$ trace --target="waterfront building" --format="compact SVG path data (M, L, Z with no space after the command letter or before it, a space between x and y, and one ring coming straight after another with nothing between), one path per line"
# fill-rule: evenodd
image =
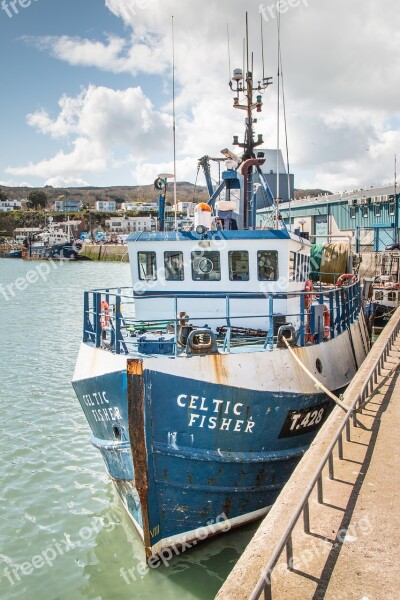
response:
M317 243L324 243L330 238L344 236L351 239L354 250L365 252L376 252L384 250L386 246L396 243L399 239L399 218L398 193L396 201L395 189L393 185L388 185L319 196L315 197L309 197L281 205L281 214L286 224L294 231L298 231ZM257 211L257 225L262 228L267 227L273 217L271 209L265 208Z

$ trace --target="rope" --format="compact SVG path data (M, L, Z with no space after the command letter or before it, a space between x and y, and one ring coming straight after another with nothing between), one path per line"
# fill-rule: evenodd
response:
M298 357L290 346L285 337L282 338L287 348L290 352L296 361L303 370L315 384L317 388L321 389L324 393L330 397L342 410L347 413L349 407L344 404L340 399L329 390L317 379L314 376L307 368Z

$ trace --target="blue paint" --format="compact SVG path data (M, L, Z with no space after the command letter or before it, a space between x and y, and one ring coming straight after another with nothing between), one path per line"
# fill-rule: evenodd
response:
M193 231L154 232L134 232L130 234L127 240L129 242L141 242L172 241L176 242L181 241L200 241L204 239L209 240L275 240L290 239L290 234L285 230L221 230L215 231L211 230L202 236Z
M289 411L305 409L316 406L330 406L326 397L320 393L304 395L255 391L144 370L144 411L147 455L146 460L149 476L148 505L150 530L159 531L152 539L153 544L162 539L202 527L223 513L232 518L264 508L272 504L315 435L315 431L291 437L279 438ZM132 485L134 471L129 440L127 378L123 371L74 382L74 387L93 433L92 442L100 450L109 473L134 520L142 525L142 513L139 497ZM107 410L114 411L115 420L100 417ZM116 426L120 438L116 438Z

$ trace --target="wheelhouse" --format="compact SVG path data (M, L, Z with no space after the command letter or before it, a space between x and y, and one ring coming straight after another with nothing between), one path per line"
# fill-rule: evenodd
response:
M128 239L136 315L139 320L168 319L175 317L176 305L170 300L178 298L178 313L187 312L192 320L209 318L208 326L214 329L222 324L217 316L221 314L225 323L226 296L230 296L232 320L236 318L242 327L265 328L265 318L266 298L270 293L282 293L275 305L275 310L284 315L298 313L299 298L294 296L294 292L304 291L304 283L309 278L310 266L310 243L297 236L281 230L223 231L209 231L203 236L193 231L181 232L134 233ZM191 295L190 307L184 299Z

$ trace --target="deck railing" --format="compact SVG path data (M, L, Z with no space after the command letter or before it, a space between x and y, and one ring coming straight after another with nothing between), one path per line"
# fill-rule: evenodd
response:
M349 328L358 317L361 309L361 285L357 282L352 285L329 289L321 289L311 292L264 292L259 294L233 293L210 293L206 300L219 299L225 305L225 314L216 316L207 315L190 317L190 323L197 327L204 327L205 322L214 332L218 324L221 333L218 340L223 351L230 352L235 343L235 326L250 320L256 322L262 320L266 326L248 340L244 334L239 340L242 346L246 342L257 345L262 349L272 351L277 343L277 331L282 324L282 317L287 325L294 324L296 331L295 345L302 346L310 343L317 344L336 337ZM140 297L136 301L145 302L158 298L163 301L163 307L168 300L172 302L170 313L171 318L154 319L144 322L135 317L135 299L132 288L111 288L85 292L84 301L83 342L104 348L117 354L137 354L140 335L157 332L162 339L157 342L164 347L159 353L176 355L185 350L178 343L178 330L183 321L180 309L183 299L187 307L188 300L205 297L195 293L181 295L173 294L160 296L156 293ZM238 300L245 302L256 297L262 302L257 304L262 309L256 314L239 314L232 311L232 300L237 305ZM281 314L278 309L278 303L294 298L298 298L298 312ZM322 311L315 308L318 304L327 307ZM327 312L329 319L324 320Z

